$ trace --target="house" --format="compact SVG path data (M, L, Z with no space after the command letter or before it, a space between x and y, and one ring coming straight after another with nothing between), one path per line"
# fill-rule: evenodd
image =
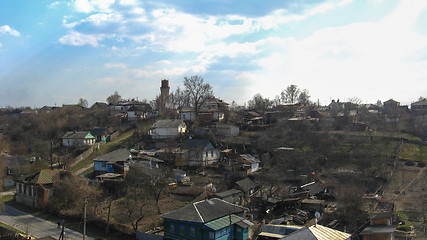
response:
M139 119L144 119L153 116L152 109L150 105L146 103L141 103L137 104L132 104L127 110L127 117L128 121L133 121Z
M204 240L227 239L245 240L250 238L250 233L249 228L254 225L242 217L248 209L214 197L213 199L200 201L160 216L164 219L164 239L169 240L176 240L197 239Z
M89 131L68 131L66 134L61 137L62 141L62 145L67 147L71 146L75 146L92 145L95 143L96 139Z
M427 111L427 99L424 98L424 99L418 101L411 104L411 110L422 110Z
M221 199L230 203L236 204L238 205L242 203L243 195L242 191L235 189L230 189L225 191L217 193L214 195L215 197Z
M302 228L303 228L303 226L291 225L282 225L270 224L266 224L262 229L261 233L258 235L257 240L271 240L280 239Z
M236 184L240 190L244 193L245 196L252 196L257 190L257 186L253 181L248 178L246 178L242 180L236 182Z
M243 167L246 171L247 174L250 174L256 172L260 169L259 165L260 161L258 158L253 156L249 154L242 154L240 155L243 166Z
M219 161L220 155L220 151L212 144L210 140L200 139L187 139L180 145L180 149L175 150L175 166L204 166L211 165Z
M225 119L225 113L228 109L229 104L217 98L209 98L211 99L206 99L201 108L199 112L199 117L200 115L201 120L219 122Z
M47 204L49 197L53 196L53 184L56 177L61 177L67 175L71 175L71 173L64 171L55 170L47 169L42 169L36 173L20 179L16 180L16 189L15 200L18 202L26 205L33 208L44 208Z
M384 212L376 213L371 216L369 224L360 234L362 240L371 240L376 239L387 240L391 240L395 239L395 234L396 226L392 226L393 220L393 212L389 211L391 212Z
M299 207L303 210L304 210L311 212L322 212L326 205L325 204L325 200L311 199L305 199L301 201L301 206Z
M305 227L298 230L280 239L287 240L350 240L351 238L351 234L350 234L343 232L330 228L317 224L309 227Z
M92 132L90 132L95 138L97 143L98 142L105 142L105 143L110 141L110 132L107 128L101 127L97 127L90 131Z
M96 176L107 173L112 173L123 174L124 178L129 170L129 168L128 164L130 160L130 154L129 150L122 148L123 149L118 149L109 153L105 154L94 159L94 175Z
M10 188L15 187L15 180L18 176L25 175L29 173L30 173L30 163L22 156L0 156L0 161L4 167L5 168L1 170L4 171L0 176L2 176L3 180L3 188L6 189Z
M215 125L216 131L216 135L226 137L238 136L240 132L239 131L239 127L235 126L231 124L220 123L216 123Z
M325 191L325 189L315 182L311 182L309 183L308 183L296 188L295 191L291 192L291 194L296 195L302 195L306 194L309 196L316 196L321 193Z
M255 125L260 125L264 123L264 119L263 115L253 110L249 110L251 111L246 111L244 118L245 122L250 125L254 124Z
M209 98L211 99L206 99L199 110L199 118L201 121L208 122L219 122L223 120L224 120L226 111L228 110L228 106L229 104L217 98ZM180 112L181 119L193 121L196 117L196 113L194 109L195 108L191 108L185 107L186 108L182 108L179 112Z
M187 127L183 120L177 119L166 119L164 120L158 120L154 123L149 131L149 136L150 134L153 139L168 139L177 137L185 133L187 129Z
M190 121L194 121L196 117L196 114L193 108L188 107L184 107L179 110L180 116L181 119L184 120Z

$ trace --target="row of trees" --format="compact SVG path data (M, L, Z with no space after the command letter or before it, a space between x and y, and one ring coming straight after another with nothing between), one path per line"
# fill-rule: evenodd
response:
M278 94L272 101L268 98L264 98L261 94L255 94L252 99L248 101L247 106L251 109L255 109L263 111L263 112L269 108L285 103L292 104L298 103L299 104L310 104L310 98L309 91L306 89L301 90L294 84L290 85L280 93L280 97Z

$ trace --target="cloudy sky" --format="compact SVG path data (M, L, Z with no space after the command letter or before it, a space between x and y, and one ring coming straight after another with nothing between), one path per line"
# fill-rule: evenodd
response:
M40 0L36 1L20 0L0 0L0 106L39 106L78 102L78 98L86 98L90 105L96 101L103 101L116 90L125 98L153 99L159 92L160 80L165 78L170 80L171 90L181 85L185 76L199 75L212 85L216 96L230 102L234 100L241 104L257 93L272 99L291 83L310 91L311 99L325 105L333 99L345 100L356 96L366 103L393 98L403 104L409 104L422 96L427 98L427 0L273 0L269 1L241 0L78 0L66 1Z

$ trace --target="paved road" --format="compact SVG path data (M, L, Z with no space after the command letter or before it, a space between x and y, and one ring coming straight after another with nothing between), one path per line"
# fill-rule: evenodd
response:
M13 227L24 232L27 232L33 236L39 238L49 236L56 238L58 238L60 234L60 229L57 228L57 224L50 222L27 213L25 213L7 205L5 205L5 210L0 215L0 222ZM82 234L72 230L65 228L65 238L71 240L79 240L83 239ZM86 239L93 240L93 238L86 236Z

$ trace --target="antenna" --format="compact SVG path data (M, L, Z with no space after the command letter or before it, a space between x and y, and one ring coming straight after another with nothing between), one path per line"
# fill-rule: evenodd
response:
M316 217L315 222L315 226L317 226L318 221L318 217L319 219L321 215L317 210L315 213L315 219Z

